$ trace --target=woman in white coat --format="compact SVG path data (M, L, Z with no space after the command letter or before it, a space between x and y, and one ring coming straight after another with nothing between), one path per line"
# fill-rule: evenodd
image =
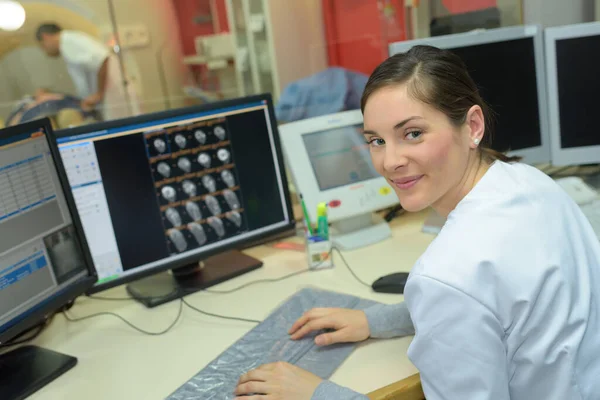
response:
M316 337L317 345L360 341L372 337L415 335L407 354L419 371L427 400L455 399L526 400L600 400L600 245L591 227L576 204L551 179L534 168L489 150L490 134L489 113L462 61L449 51L419 45L382 63L369 78L362 100L365 139L369 143L374 166L394 187L404 210L418 211L430 206L448 219L444 227L413 268L405 288L405 302L395 305L377 305L365 311L322 309L308 311L289 331L295 340L311 331L325 329L334 330ZM290 364L263 365L241 377L236 394L263 393L265 397L242 397L246 399L367 399L362 395L330 383Z

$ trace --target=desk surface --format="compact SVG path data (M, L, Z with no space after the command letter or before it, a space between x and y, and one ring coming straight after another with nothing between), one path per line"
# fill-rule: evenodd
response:
M164 399L255 326L250 323L223 320L202 315L184 306L182 317L171 331L161 336L147 336L133 330L121 321L111 316L102 316L79 322L68 322L62 314L56 316L51 324L34 344L75 356L79 359L76 367L34 395L31 399L125 399ZM395 303L403 300L403 296L375 293L355 280L338 256L334 255L335 268L302 274L277 283L260 283L230 294L198 293L185 297L189 303L203 310L219 314L262 320L297 290L308 286L347 293L385 303ZM409 271L413 264L433 239L433 235L421 233L422 224L427 212L401 215L392 222L393 237L376 245L344 253L345 258L358 276L366 282L371 282L383 275L400 271ZM411 337L388 340L371 340L361 344L333 375L330 380L365 394L417 372L406 356ZM70 311L71 317L81 317L103 311L115 312L142 329L160 331L168 327L177 315L180 302L176 301L153 309L148 309L134 301L105 301L81 297ZM245 252L264 261L264 267L216 286L215 290L228 290L259 279L275 278L306 268L305 253L291 250L278 250L264 244ZM123 297L127 295L123 286L100 294L104 297Z

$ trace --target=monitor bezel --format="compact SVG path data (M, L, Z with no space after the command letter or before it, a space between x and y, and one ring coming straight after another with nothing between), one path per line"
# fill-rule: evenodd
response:
M86 292L88 296L170 270L182 267L228 250L245 248L246 244L253 243L287 232L294 232L296 224L293 211L287 178L285 171L282 148L271 94L265 93L241 98L210 103L157 112L148 114L76 127L63 130L57 132L60 138L82 135L128 125L151 122L157 120L176 117L202 112L209 112L215 110L257 102L265 101L267 105L269 122L273 133L273 140L284 193L285 203L289 220L286 224L262 233L239 239L235 239L225 245L204 251L199 251L179 259L166 261L154 267L130 273L124 276L95 285Z
M556 166L579 165L583 164L600 163L600 145L575 147L571 148L563 148L561 137L559 95L556 56L556 42L561 40L588 37L600 35L600 22L593 22L556 27L546 28L545 33L545 46L547 77L547 84L549 96L549 103L548 107L550 118L550 130L551 144L552 164Z
M385 177L381 176L354 183L322 190L319 186L316 176L303 140L303 136L322 131L358 125L363 126L363 118L361 110L349 110L337 113L320 116L284 124L280 128L286 161L292 176L296 190L302 194L309 220L313 223L317 222L316 208L319 203L324 202L329 203L334 200L340 201L340 205L328 209L328 220L333 223L390 207L400 204L394 190ZM299 175L298 171L302 171Z
M543 164L551 162L551 144L550 127L548 111L548 93L546 87L546 74L544 50L544 36L542 27L538 25L528 25L524 26L499 28L488 30L477 30L470 32L393 43L389 45L389 56L407 51L415 45L429 45L444 49L448 49L501 42L510 40L531 38L533 39L539 114L541 145L507 152L508 156L519 156L523 158L523 162L530 164Z
M40 304L33 306L33 310L28 310L23 314L28 314L23 319L4 331L0 333L0 344L10 340L27 331L76 298L84 294L97 280L97 276L84 232L70 187L65 169L57 146L56 137L48 117L5 128L0 130L0 137L11 137L43 129L46 133L49 148L55 164L59 181L71 216L73 226L77 233L88 274L71 285L52 295L49 299L43 300Z

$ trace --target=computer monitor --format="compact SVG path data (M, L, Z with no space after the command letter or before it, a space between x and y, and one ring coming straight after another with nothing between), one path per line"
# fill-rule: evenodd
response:
M316 117L281 125L280 132L286 160L297 190L302 195L311 224L317 223L316 206L324 201L328 206L328 219L332 224L331 237L333 245L344 250L348 250L369 245L391 237L390 226L372 212L399 204L397 196L385 178L379 175L372 164L369 149L363 137L363 118L360 110L352 110L333 114Z
M600 82L598 78L598 66L600 62L600 22L586 23L545 29L546 59L548 86L552 163L557 166L600 163L600 139L595 129L597 118L598 93L600 93Z
M259 95L69 129L59 132L59 146L99 278L98 283L90 290L89 295L128 282L127 291L150 308L258 268L263 263L240 252L226 252L262 239L286 232L293 232L295 227L272 102L270 95Z
M429 45L453 51L464 61L483 98L491 107L495 114L494 134L492 144L492 149L523 157L524 162L531 164L542 164L550 162L550 146L542 28L537 26L520 26L478 31L390 44L390 55L405 52L416 45Z
M82 294L96 282L96 275L74 204L48 118L0 130L0 344L5 345L45 321L48 316L57 311ZM50 382L74 366L77 360L72 357L34 346L26 346L0 355L0 398L5 399L25 398Z

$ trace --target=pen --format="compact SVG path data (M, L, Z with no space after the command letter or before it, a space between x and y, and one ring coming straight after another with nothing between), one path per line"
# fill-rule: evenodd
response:
M313 236L314 234L312 229L311 226L308 214L304 200L302 194L299 194L300 199L303 212L305 219L306 224L310 235Z

